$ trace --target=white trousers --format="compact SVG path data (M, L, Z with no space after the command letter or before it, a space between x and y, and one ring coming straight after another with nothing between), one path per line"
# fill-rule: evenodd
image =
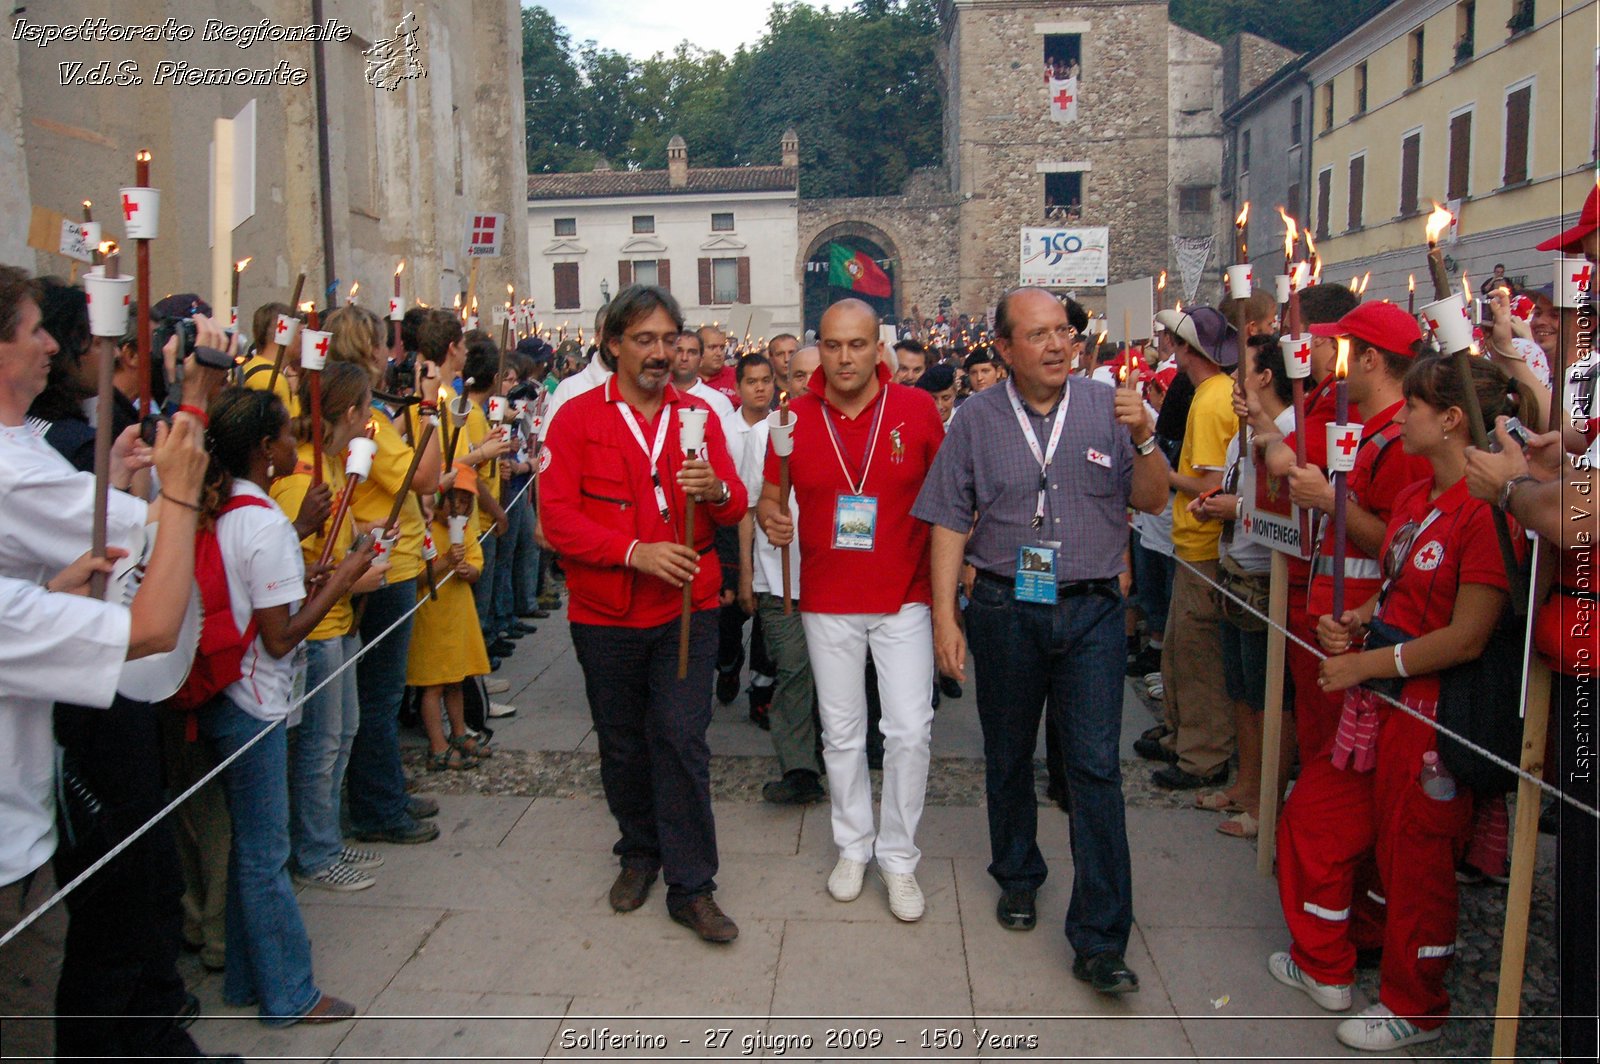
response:
M926 604L907 604L894 614L801 614L819 703L825 762L831 796L833 837L842 857L866 863L875 856L882 871L912 874L921 855L913 840L924 806L930 751L934 660L930 609ZM881 825L875 833L871 787L866 754L867 701L864 680L866 653L870 647L876 669L882 712L880 727L884 742Z

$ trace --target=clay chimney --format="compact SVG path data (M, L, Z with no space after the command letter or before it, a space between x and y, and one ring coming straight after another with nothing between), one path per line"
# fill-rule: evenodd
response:
M783 135L780 142L781 158L781 166L793 168L799 167L799 143L797 133L793 127L789 127Z
M688 175L688 162L686 141L680 136L675 134L668 143L667 150L669 185L673 188L682 188L687 185Z

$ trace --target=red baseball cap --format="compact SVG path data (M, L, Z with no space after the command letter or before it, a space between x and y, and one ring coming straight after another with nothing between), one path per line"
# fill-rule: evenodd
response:
M1600 182L1591 190L1584 204L1577 224L1554 237L1537 245L1537 251L1559 251L1567 253L1581 253L1581 240L1600 227Z
M1326 337L1349 336L1383 350L1410 357L1422 336L1417 320L1409 313L1393 303L1375 300L1362 303L1335 322L1310 326L1311 335Z

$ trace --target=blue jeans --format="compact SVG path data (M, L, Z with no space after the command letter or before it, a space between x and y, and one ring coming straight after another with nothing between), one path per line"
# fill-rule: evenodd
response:
M232 825L226 905L226 967L222 998L234 1007L258 1004L260 1021L270 1026L289 1026L310 1011L322 996L313 980L310 945L287 869L290 854L288 776L285 728L253 718L223 695L199 713L199 726L220 760L232 754L265 729L271 732L222 773Z
M493 602L491 622L497 632L508 630L519 614L532 610L516 608L523 603L514 595L519 567L524 566L530 549L536 552L532 531L533 516L525 496L507 509L508 528L497 549L497 562L493 574ZM508 492L508 500L513 493Z
M1133 917L1130 856L1126 833L1119 755L1125 649L1121 595L1093 593L1064 598L1056 606L1016 603L1008 585L982 578L974 586L964 618L975 667L976 699L985 745L986 785L992 861L988 872L1006 889L1038 889L1048 872L1036 841L1037 819L1033 757L1041 714L1047 698L1050 710L1047 726L1055 730L1063 753L1070 799L1070 840L1075 882L1065 924L1066 937L1078 955L1088 958L1103 952L1125 953Z
M473 587L473 592L478 620L486 642L491 642L504 631L504 626L498 624L495 616L494 601L495 571L501 543L509 541L495 535L492 529L481 541L483 563L480 578ZM477 530L469 524L467 535L477 535Z
M524 495L519 505L524 511L520 531L516 533L511 570L512 578L512 616L525 616L536 610L542 558L535 534L535 515L530 494ZM510 483L513 496L522 489L525 478L516 478Z
M291 836L294 865L304 875L316 875L336 863L343 846L339 811L340 791L361 717L356 668L347 669L304 703L301 722L294 730L290 753ZM311 691L333 674L361 648L360 637L352 634L323 640L307 640L307 691Z
M378 831L407 825L410 821L398 733L398 718L404 694L412 622L409 618L363 656L355 669L360 697L360 723L350 750L347 774L347 800L351 824L357 831ZM367 594L358 632L363 646L373 643L393 623L415 605L416 589L413 581L403 581Z
M1135 533L1130 551L1135 587L1134 599L1145 616L1148 634L1159 640L1165 631L1177 561L1171 554L1163 554L1144 546Z

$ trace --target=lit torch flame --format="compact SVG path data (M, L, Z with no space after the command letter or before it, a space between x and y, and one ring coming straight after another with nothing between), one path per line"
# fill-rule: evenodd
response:
M1414 274L1408 274L1408 293L1415 293L1415 281Z
M309 313L315 306L314 300L301 303L299 308L301 312Z
M1235 219L1235 223L1236 228L1241 229L1245 228L1249 214L1250 204L1246 200L1240 212Z
M1426 238L1430 247L1436 246L1439 238L1453 222L1454 218L1451 212L1447 208L1435 201L1433 210L1426 220L1425 229Z
M1298 228L1295 220L1280 206L1276 208L1285 226L1285 255L1286 261L1292 261L1295 244L1298 236Z
M1365 294L1370 284L1371 275L1371 271L1367 271L1363 276L1361 280L1360 291L1361 296Z
M403 272L406 265L405 260L401 259L394 272L396 277L400 276Z
M1338 337L1337 342L1337 351L1335 367L1335 375L1337 379L1344 380L1348 375L1349 341L1347 337Z
M1160 273L1157 285L1158 290L1164 291L1167 285L1167 272L1164 270Z
M237 261L234 265L235 273L242 273L253 260L253 256Z

